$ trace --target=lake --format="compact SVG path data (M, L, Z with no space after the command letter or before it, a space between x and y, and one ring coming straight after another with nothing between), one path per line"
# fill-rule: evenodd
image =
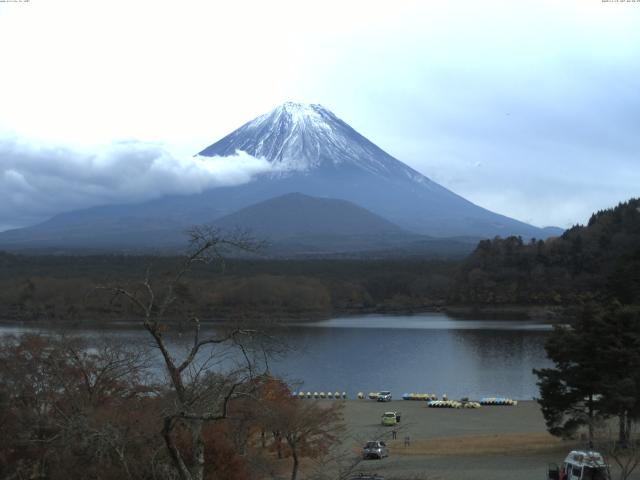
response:
M516 399L530 399L538 395L533 369L551 365L546 358L543 346L552 329L549 324L517 320L461 320L452 318L442 313L427 313L416 315L370 315L333 319L274 328L270 333L277 337L290 347L290 351L270 360L271 371L287 379L295 390L316 391L346 391L351 398L358 392L391 390L396 399L406 392L446 393L449 398L493 396L506 396ZM105 335L125 344L150 344L147 333L141 330L111 330L107 332L78 329L74 333L95 337ZM16 326L0 326L0 335L40 331L47 333L52 331ZM188 334L172 341L172 350L177 351L185 344Z

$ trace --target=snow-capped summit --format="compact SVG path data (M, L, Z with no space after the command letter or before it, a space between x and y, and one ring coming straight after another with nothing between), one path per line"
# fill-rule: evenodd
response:
M252 120L222 139L200 152L200 156L230 156L240 150L256 157L263 157L274 165L274 170L280 174L294 172L309 172L317 169L338 171L361 170L387 178L400 177L404 179L409 178L419 182L430 182L427 178L385 152L356 131L329 110L321 105L287 102Z

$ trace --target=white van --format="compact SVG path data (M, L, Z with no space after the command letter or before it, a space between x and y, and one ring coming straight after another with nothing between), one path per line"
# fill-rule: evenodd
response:
M610 480L610 474L608 466L600 453L593 451L571 451L567 456L560 468L555 464L549 465L548 476L548 480Z

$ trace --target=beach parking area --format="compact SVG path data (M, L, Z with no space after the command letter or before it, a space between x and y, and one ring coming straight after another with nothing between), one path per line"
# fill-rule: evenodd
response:
M517 406L484 406L478 409L443 409L428 408L425 401L396 401L380 403L369 400L346 400L345 405L345 420L348 429L344 441L345 447L356 454L367 440L384 439L390 448L390 456L382 460L369 460L360 462L353 472L374 473L384 476L385 480L423 478L431 479L544 480L548 463L560 463L571 449L584 447L584 442L561 441L547 433L539 405L533 401L519 402ZM381 426L381 415L386 411L401 411L401 423L395 427ZM395 428L397 439L392 439L392 433ZM637 474L631 478L640 478Z

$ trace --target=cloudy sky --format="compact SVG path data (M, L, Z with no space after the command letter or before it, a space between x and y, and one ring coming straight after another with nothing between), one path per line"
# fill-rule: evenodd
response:
M538 225L568 226L586 221L591 212L640 194L640 2L591 0L411 2L339 1L158 1L32 0L0 3L0 35L2 71L0 78L0 229L33 223L61 211L97 204L141 200L168 193L190 193L221 184L241 183L266 167L257 160L241 157L204 166L190 156L249 120L287 100L323 104L379 146L427 176L484 207Z

